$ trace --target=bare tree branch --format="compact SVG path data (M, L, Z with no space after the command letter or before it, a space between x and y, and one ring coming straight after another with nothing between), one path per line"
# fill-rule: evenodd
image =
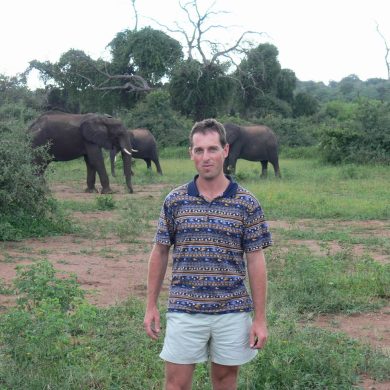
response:
M188 58L191 59L195 58L194 52L196 52L205 66L215 63L221 57L225 57L226 54L231 53L241 54L247 52L248 41L244 41L244 37L250 34L264 35L263 32L245 31L232 46L226 47L222 44L205 38L210 31L220 29L227 29L228 27L217 24L207 24L213 16L229 13L226 11L213 11L214 2L203 12L199 11L198 0L190 0L185 2L179 1L179 6L184 12L191 28L191 32L187 30L175 21L175 29L167 26L152 18L148 18L169 32L179 34L184 37L187 47ZM211 58L208 58L207 52L212 48Z
M86 57L86 59L88 62L89 66L93 67L95 71L105 77L104 81L97 85L95 85L94 81L84 75L79 73L74 73L78 76L88 81L90 87L94 90L106 91L113 90L123 90L129 92L151 91L152 89L144 78L138 75L131 75L127 74L119 75L110 75L105 65L105 71L104 71L98 67ZM125 81L122 85L106 85L116 80Z
M377 22L376 23L376 29L378 33L383 40L384 41L386 54L385 55L385 61L387 69L388 80L390 80L390 64L388 58L390 53L390 49L384 36L379 29L379 26Z
M136 0L131 0L132 6L134 12L135 18L135 22L134 31L137 31L138 29L138 13L136 9L135 4Z

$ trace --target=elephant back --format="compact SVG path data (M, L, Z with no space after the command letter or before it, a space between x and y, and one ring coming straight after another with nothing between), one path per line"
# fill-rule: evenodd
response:
M227 142L230 144L233 144L239 138L241 131L241 127L237 125L230 123L225 123L224 126L226 133Z

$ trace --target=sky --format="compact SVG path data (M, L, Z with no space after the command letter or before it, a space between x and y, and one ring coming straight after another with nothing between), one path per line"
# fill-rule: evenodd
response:
M390 0L215 0L212 11L225 11L214 17L213 22L229 27L225 29L214 29L208 37L222 43L233 44L244 31L256 31L264 34L252 36L259 43L273 43L278 49L280 66L294 71L299 80L323 81L326 85L331 81L338 81L354 73L362 80L370 78L388 78L385 59L386 49L385 40L378 34L377 25L390 48ZM131 0L2 0L0 4L2 13L0 28L0 73L11 76L24 71L31 60L57 62L62 54L72 48L82 50L95 59L110 56L106 46L118 32L136 27ZM184 13L179 7L179 0L136 0L135 4L138 14L138 29L148 25L161 30L151 19L157 20L162 24L173 27L175 22L185 28L188 24ZM213 0L198 0L199 8L202 12L213 4ZM28 82L31 88L39 86L37 74L33 74Z

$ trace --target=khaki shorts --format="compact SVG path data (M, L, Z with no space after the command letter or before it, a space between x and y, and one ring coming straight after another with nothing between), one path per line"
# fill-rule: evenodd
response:
M185 313L167 312L167 325L164 344L160 357L166 361L178 364L191 364L203 362L209 360L217 364L230 366L237 365L241 365L253 359L257 355L257 350L249 348L249 333L252 322L250 313L233 313L213 315L205 314L187 314Z

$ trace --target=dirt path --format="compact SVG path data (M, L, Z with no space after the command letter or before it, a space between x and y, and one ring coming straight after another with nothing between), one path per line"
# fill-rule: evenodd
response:
M144 299L146 291L146 278L148 258L152 243L154 233L150 232L140 243L134 244L123 243L117 238L101 239L97 240L70 235L66 236L27 240L20 242L9 242L1 244L0 261L0 277L6 282L11 282L16 273L15 267L19 264L27 264L40 259L48 259L58 269L75 273L82 287L88 291L88 298L91 303L101 306L111 305L125 300L132 294ZM339 332L344 332L352 337L368 343L375 348L380 348L386 353L390 353L390 305L375 313L366 313L352 316L332 315L318 318L315 325ZM83 193L78 183L54 186L52 190L55 198L73 200L91 200L91 195ZM324 249L314 240L291 240L282 242L286 249L293 245L305 245L316 254L324 254ZM135 194L130 196L142 197L151 196L160 197L163 185L151 185L135 189ZM380 236L389 234L388 226L382 221L369 221L364 223L371 233ZM113 218L109 211L88 213L74 213L75 218L94 220ZM368 377L361 386L365 389L390 390L390 383L376 383ZM9 295L0 295L0 311L13 303ZM389 263L389 257L380 252L371 253L374 259L382 263ZM290 228L290 223L285 221L270 221L271 227ZM118 186L113 199L119 199L128 195ZM341 248L335 243L330 243L327 252L335 253ZM357 254L362 254L365 249L360 244L352 249ZM303 220L293 222L304 226L311 222ZM169 276L167 276L163 289L167 289Z

